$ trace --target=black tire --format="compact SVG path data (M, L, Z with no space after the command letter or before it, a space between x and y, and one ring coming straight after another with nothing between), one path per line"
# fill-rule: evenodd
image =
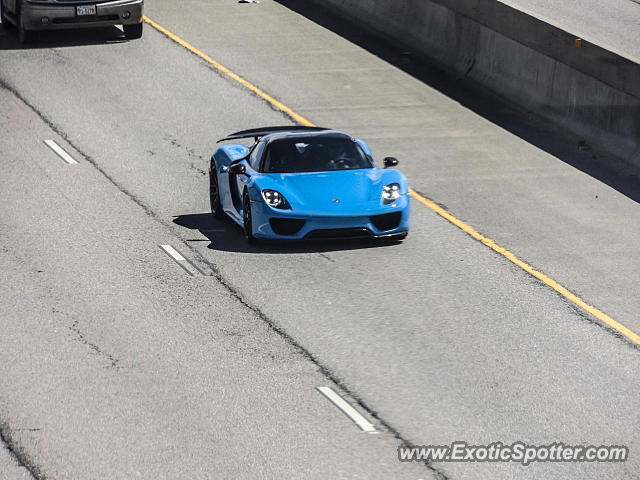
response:
M243 197L243 229L245 240L250 244L254 244L258 243L256 238L253 236L252 225L252 219L251 204L249 196L245 190Z
M216 219L221 219L224 217L224 213L221 204L217 173L214 165L213 164L210 173L210 200L211 210L212 216Z
M23 20L21 11L19 8L16 18L17 27L18 31L18 39L21 44L26 44L32 41L33 37L33 32L29 31L24 28Z
M137 39L141 38L143 31L143 23L135 24L123 25L124 36L128 39Z

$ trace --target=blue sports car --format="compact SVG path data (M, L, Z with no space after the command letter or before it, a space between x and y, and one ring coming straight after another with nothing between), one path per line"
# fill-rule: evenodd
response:
M256 139L251 147L235 144L226 144L218 148L212 156L210 168L210 200L213 217L222 218L226 214L243 228L245 237L250 244L260 240L295 240L319 238L406 238L409 228L410 203L407 178L400 171L387 169L397 165L397 159L390 157L384 159L384 169L378 168L367 145L362 141L342 132L316 127L270 127L243 131L227 136L218 142L249 138Z

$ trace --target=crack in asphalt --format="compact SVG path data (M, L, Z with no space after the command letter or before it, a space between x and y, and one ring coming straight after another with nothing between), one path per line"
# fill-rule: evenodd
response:
M14 95L31 110L52 130L62 138L88 162L98 170L108 181L140 207L149 217L158 222L179 238L184 246L203 264L207 265L220 285L224 287L230 295L265 324L295 350L318 368L319 372L350 397L358 406L372 417L399 441L403 447L413 447L417 446L401 436L400 432L384 419L368 404L347 387L343 380L338 377L334 372L273 320L266 315L259 307L252 304L242 296L238 289L231 284L221 273L217 266L205 258L194 247L184 240L173 224L164 220L137 196L131 192L103 169L96 160L79 148L64 131L12 86L7 83L4 79L0 78L0 86ZM426 460L421 463L432 473L435 480L450 480L442 471L433 466L431 461ZM46 480L45 476L34 476L38 480ZM33 470L40 475L39 470Z
M35 465L28 455L24 451L24 450L15 443L12 436L11 430L5 422L0 423L0 440L11 456L19 465L21 467L28 471L32 478L36 480L46 480L47 478L41 471L39 467Z
M260 309L246 300L238 290L226 280L215 265L203 257L195 248L185 243L186 247L202 262L208 265L213 272L213 276L229 293L235 299L243 306L254 314L257 318L261 320L273 331L278 334L281 338L301 355L316 366L321 374L333 383L380 424L399 441L403 447L415 447L416 445L403 438L397 429L384 419L368 404L361 398L353 393L337 375L333 372L309 350L307 349ZM433 473L435 480L450 480L447 476L428 461L423 461L424 466Z
M67 134L54 123L42 112L24 97L12 86L7 83L4 79L0 78L0 86L14 95L31 110L53 131L62 138L75 150L82 156L82 158L92 165L106 178L122 192L130 198L143 209L145 213L153 219L161 221L161 219L143 202L134 194L120 184L110 175L91 157L83 152L68 138Z
M318 253L319 256L323 258L332 263L336 263L334 262L336 261L327 255L323 253Z
M77 319L69 328L76 336L76 340L90 348L93 352L102 357L106 358L110 363L109 368L113 368L117 370L121 368L119 364L119 360L112 355L108 353L103 351L100 347L95 344L88 341L83 333L79 330L79 322Z

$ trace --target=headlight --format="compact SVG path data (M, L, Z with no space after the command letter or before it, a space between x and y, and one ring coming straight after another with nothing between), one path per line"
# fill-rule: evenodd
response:
M266 189L262 191L262 195L266 203L271 206L278 209L289 209L291 208L288 202L284 196L279 192L274 190Z
M400 185L397 183L393 183L383 187L382 198L383 204L387 205L393 203L400 198Z

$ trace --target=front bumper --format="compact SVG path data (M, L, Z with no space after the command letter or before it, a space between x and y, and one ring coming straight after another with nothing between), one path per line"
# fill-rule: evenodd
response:
M96 2L96 15L84 16L78 16L76 12L76 4L62 4L28 1L23 4L22 12L25 29L30 30L48 30L74 28L101 27L120 25L138 24L142 22L143 14L144 0L118 0L109 2L100 3ZM86 6L88 3L78 2L78 6Z
M270 207L263 202L252 202L253 232L255 238L280 240L327 239L356 238L383 238L404 237L408 233L410 224L410 203L407 195L397 202L395 207L385 206L355 215L350 214L325 216L316 214L310 215L301 214L294 211L278 210Z

